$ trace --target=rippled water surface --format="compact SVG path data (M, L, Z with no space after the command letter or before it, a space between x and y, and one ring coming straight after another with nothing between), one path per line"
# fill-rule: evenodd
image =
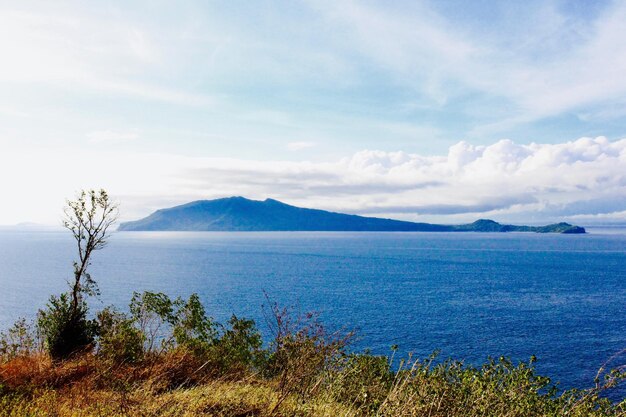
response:
M536 354L540 371L560 381L563 387L592 385L595 374L604 361L626 346L626 234L600 232L583 235L495 234L459 233L157 233L121 232L114 235L108 247L94 255L92 275L100 284L102 295L93 307L114 304L123 309L134 290L163 291L175 296L198 292L213 316L222 321L232 313L253 318L263 327L264 291L280 303L297 305L301 311L318 310L328 326L358 329L357 349L368 348L377 353L388 353L390 345L399 344L402 352L412 352L424 356L439 348L443 357L450 356L476 362L491 356L505 355L523 361ZM65 290L65 281L70 278L75 246L66 232L4 232L0 232L0 328L5 328L19 316L32 317L50 294Z

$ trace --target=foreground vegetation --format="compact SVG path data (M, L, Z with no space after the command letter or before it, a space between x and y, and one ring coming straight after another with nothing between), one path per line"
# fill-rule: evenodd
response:
M272 340L263 348L260 332L252 321L233 317L224 326L210 319L195 294L186 300L172 300L164 294L144 293L134 295L126 314L107 308L88 323L95 333L92 344L62 360L52 359L41 328L46 322L30 325L21 320L0 338L0 416L354 416L626 416L626 400L615 404L601 396L623 378L619 372L608 372L593 389L558 392L549 379L536 374L532 362L515 364L506 359L490 360L478 368L453 361L407 359L394 362L392 350L390 356L349 353L350 333L328 332L313 313L298 317L272 303L266 309Z
M225 324L216 323L206 312L197 295L173 299L162 293L134 293L126 313L110 307L90 315L87 297L99 295L97 284L88 272L93 252L106 246L109 229L117 217L117 205L111 202L106 191L81 191L76 201L68 201L64 224L75 239L78 252L68 292L50 298L47 306L39 312L35 324L21 320L5 333L0 334L0 416L275 416L626 416L626 400L614 404L601 396L625 378L620 369L609 372L600 371L594 388L560 393L550 380L535 373L533 357L526 363L515 364L503 357L476 367L453 361L437 362L435 356L422 360L409 357L394 363L395 346L390 357L349 353L351 333L327 331L314 314L296 315L270 301L266 311L270 342L265 345L255 322L234 316Z

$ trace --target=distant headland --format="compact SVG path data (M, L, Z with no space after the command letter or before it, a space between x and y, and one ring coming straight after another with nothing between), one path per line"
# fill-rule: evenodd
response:
M170 208L159 210L140 220L122 223L119 227L119 231L383 231L406 232L524 232L577 234L586 233L584 228L566 223L559 223L542 226L525 226L501 224L492 220L481 219L469 224L449 225L419 223L389 219L360 216L292 206L273 199L267 199L263 201L250 200L243 197L232 197L212 200L200 200Z

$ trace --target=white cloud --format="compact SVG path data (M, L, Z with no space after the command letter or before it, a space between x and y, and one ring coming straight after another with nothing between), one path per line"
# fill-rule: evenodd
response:
M565 15L551 4L540 7L521 8L525 14L508 23L524 22L516 27L505 28L492 32L470 28L466 23L448 19L423 2L402 10L349 1L324 3L324 7L314 6L340 29L343 37L359 53L394 76L402 85L411 86L416 92L429 98L433 107L440 107L469 93L480 93L486 97L508 100L503 114L493 106L486 107L471 132L474 137L501 132L519 125L591 106L605 106L622 99L626 91L626 78L620 75L626 71L626 30L623 23L626 19L626 2L613 2L598 17L583 24ZM476 106L469 106L466 111L476 117Z
M4 178L20 177L20 183L8 183L4 191L6 199L0 210L0 218L5 223L55 219L64 198L72 195L75 190L87 187L105 187L122 201L124 219L138 218L156 209L198 199L239 195L261 199L272 197L292 204L348 212L416 220L452 222L473 220L479 217L491 217L505 221L544 222L567 218L584 220L596 215L626 220L623 214L626 209L626 139L612 142L603 137L588 138L557 144L538 144L520 145L504 139L488 146L476 146L463 142L451 146L447 154L430 156L400 152L364 150L335 162L248 161L239 159L213 158L114 152L75 152L45 151L21 152L17 155L0 154L0 176ZM84 169L75 170L78 159Z
M259 198L274 197L299 205L358 213L370 213L411 219L436 218L443 220L448 216L469 219L489 215L504 219L551 220L573 215L572 209L589 210L585 204L597 212L615 210L610 201L626 203L626 140L611 142L602 137L581 139L559 144L539 144L521 145L505 140L486 146L475 146L462 142L451 147L447 155L427 156L403 152L363 151L333 163L289 162L255 162L235 160L211 160L197 159L185 173L184 178L193 179L184 190L191 195L212 197L238 194Z
M22 10L17 4L12 7L0 6L0 51L3 64L0 68L0 80L18 85L36 84L81 93L98 93L195 106L205 106L214 104L213 98L185 90L175 85L153 82L144 74L168 71L167 61L162 58L155 34L143 29L138 23L114 18L106 13L81 13L77 10L57 11L39 7L35 13L26 7Z
M626 219L626 210L621 210L623 211L618 211L606 213L592 214L582 214L567 216L574 221L578 221L595 223L602 222L608 223L615 222L621 222L623 223Z

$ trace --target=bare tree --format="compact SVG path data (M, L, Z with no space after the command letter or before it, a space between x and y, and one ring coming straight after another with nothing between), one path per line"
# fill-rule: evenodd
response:
M74 281L69 283L71 288L71 316L76 315L82 295L91 295L98 294L97 284L91 277L88 271L91 261L91 256L93 252L106 246L111 226L118 220L118 205L111 201L107 192L102 189L98 191L92 189L87 191L81 190L74 201L68 200L65 209L64 227L71 231L76 242L78 253L78 260L74 261Z

